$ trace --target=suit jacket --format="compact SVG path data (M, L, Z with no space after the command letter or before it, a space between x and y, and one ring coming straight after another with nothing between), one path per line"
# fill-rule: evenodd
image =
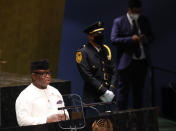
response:
M132 60L132 56L135 50L136 46L133 45L135 45L132 41L132 37L133 33L131 27L131 26L127 17L127 15L123 15L123 16L116 18L113 23L111 35L111 40L113 45L117 46L117 50L118 66L118 70L121 70L127 68L130 64ZM144 50L148 64L150 63L149 54L149 43L150 45L153 39L153 38L150 26L148 19L144 16L140 16L138 20L139 27L141 31L141 34L144 34L147 38L147 39L144 44L143 42Z
M106 46L102 45L101 50L99 53L90 43L89 43L85 45L80 49L76 52L81 56L76 56L78 57L77 64L78 69L84 81L84 92L83 96L84 102L88 102L86 103L92 102L96 102L100 101L99 98L104 92L108 89L114 92L115 92L116 86L115 88L117 78L115 77L117 77L116 73L117 73L115 65L113 61L112 60L111 52L109 48L105 45Z

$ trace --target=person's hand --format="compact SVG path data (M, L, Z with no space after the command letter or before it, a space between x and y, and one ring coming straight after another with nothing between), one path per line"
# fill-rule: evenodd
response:
M47 118L46 124L47 123L57 122L58 120L58 114L53 114L55 115L52 115L48 117Z
M65 114L58 114L58 121L64 121L69 119L67 115Z
M138 35L134 34L132 37L132 41L135 43L138 43L140 41L140 37Z
M107 90L104 95L108 102L111 102L113 100L114 96L115 96L113 92L109 90Z
M105 90L107 91L101 96L100 95L100 100L102 100L104 102L111 102L113 100L114 96L115 96L113 92L109 90Z
M104 93L101 97L100 95L100 100L103 102L108 102L108 101L104 95Z
M69 119L67 115L65 114L55 114L53 115L52 115L47 118L47 122L45 123L50 123L55 122L68 120Z

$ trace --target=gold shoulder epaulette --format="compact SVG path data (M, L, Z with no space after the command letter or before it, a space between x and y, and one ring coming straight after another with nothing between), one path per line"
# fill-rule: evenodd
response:
M108 57L107 55L108 60L111 60L112 58L112 56L110 48L106 45L104 44L103 46L107 49L108 53Z

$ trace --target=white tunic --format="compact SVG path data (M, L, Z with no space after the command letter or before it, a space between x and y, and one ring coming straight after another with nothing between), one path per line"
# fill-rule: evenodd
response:
M17 121L19 125L19 126L23 126L32 125L42 124L46 123L48 115L49 116L55 114L63 114L65 113L68 117L68 113L67 110L58 110L59 107L64 107L64 102L62 96L58 90L53 87L49 85L48 85L46 89L40 89L35 86L31 83L30 85L21 92L16 101L16 106L15 104Z

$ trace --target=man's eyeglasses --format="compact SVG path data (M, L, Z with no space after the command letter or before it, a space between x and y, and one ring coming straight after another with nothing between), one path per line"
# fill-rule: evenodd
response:
M32 72L34 73L42 76L45 77L48 75L52 76L50 75L53 73L49 72Z

